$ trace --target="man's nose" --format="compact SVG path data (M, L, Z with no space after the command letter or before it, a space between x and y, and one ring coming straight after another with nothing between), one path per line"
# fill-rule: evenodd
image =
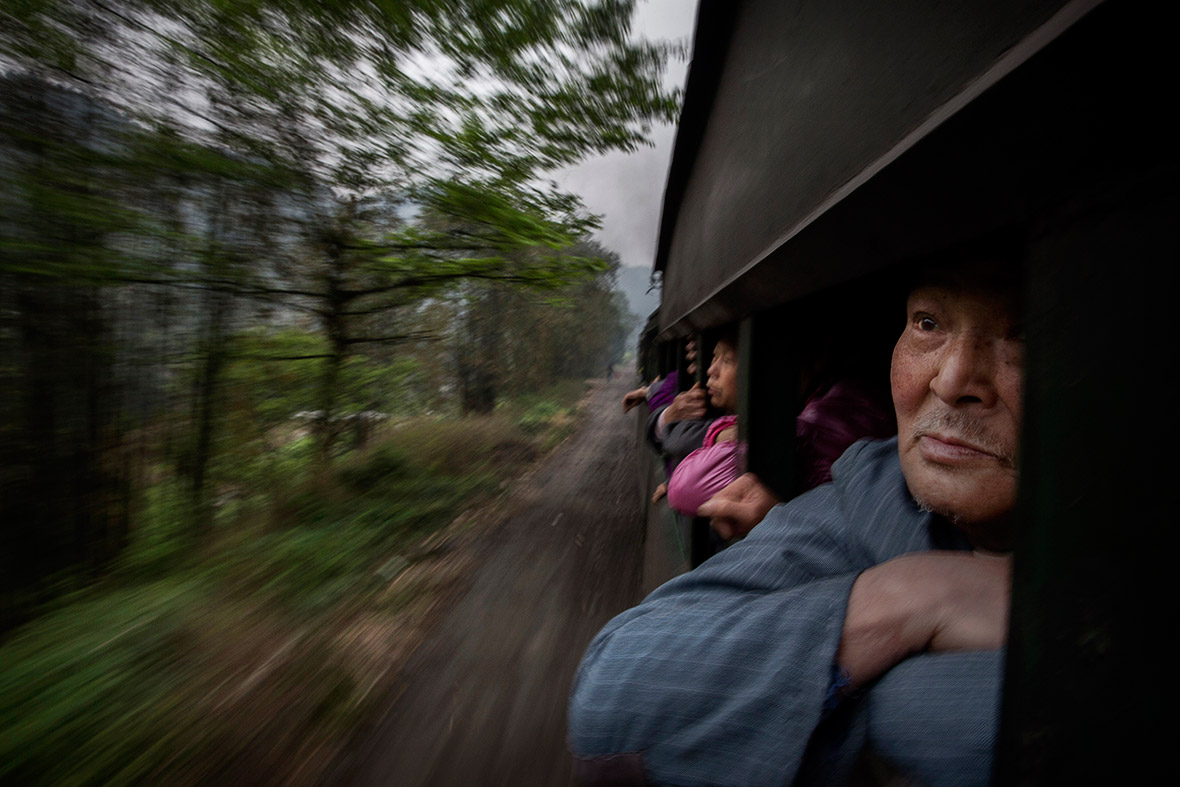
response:
M964 335L949 343L939 361L939 367L930 385L931 390L948 405L961 406L978 405L986 409L995 405L998 396L995 383L995 352L990 342L984 338Z

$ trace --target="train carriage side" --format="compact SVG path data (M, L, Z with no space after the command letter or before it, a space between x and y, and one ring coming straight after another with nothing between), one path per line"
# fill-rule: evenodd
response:
M1177 70L1168 4L1126 1L990 0L807 3L776 0L700 1L694 60L668 182L656 264L664 283L659 319L650 332L664 349L652 355L662 372L676 364L683 337L741 324L741 424L753 469L784 498L794 491L791 444L805 349L823 344L826 334L866 337L863 358L886 358L902 316L881 311L908 264L1000 237L1018 248L1023 264L1027 341L1024 424L1012 617L996 783L1125 782L1164 764L1166 646L1160 642L1172 619L1163 534L1176 509L1169 436L1177 434L1177 408L1165 397L1176 357L1171 315L1177 276L1177 135L1171 104Z

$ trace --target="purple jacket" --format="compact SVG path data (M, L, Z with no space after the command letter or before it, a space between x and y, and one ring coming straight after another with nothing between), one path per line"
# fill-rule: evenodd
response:
M802 489L807 490L831 481L831 466L855 441L862 439L884 439L897 433L893 411L882 404L856 383L848 380L841 380L813 392L796 421L796 445L799 453Z
M659 408L670 404L678 393L678 370L672 370L653 390L649 388L648 401L649 410L653 411Z

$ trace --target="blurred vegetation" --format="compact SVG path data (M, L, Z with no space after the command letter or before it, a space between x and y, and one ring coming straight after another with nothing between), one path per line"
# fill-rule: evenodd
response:
M553 170L604 152L645 145L652 123L672 121L679 97L662 86L662 69L676 47L630 37L631 0L326 2L119 0L48 0L0 4L0 681L0 779L17 783L208 782L254 768L291 774L307 756L301 733L349 725L378 681L362 643L398 641L380 614L415 612L421 592L398 581L438 528L497 490L507 474L559 442L572 428L571 395L620 355L632 318L612 291L619 258L591 238L598 220L550 178Z
M485 505L503 484L569 432L585 384L569 382L503 405L491 415L465 419L416 415L381 425L367 447L343 453L326 472L316 465L313 441L295 433L253 480L219 505L214 538L194 550L179 526L187 497L182 485L167 481L152 486L130 542L101 581L56 599L0 648L0 781L14 784L207 783L221 773L243 778L240 768L266 768L270 782L287 781L304 760L278 758L308 744L338 746L369 709L371 684L386 666L352 663L353 653L339 635L357 621L394 614L430 595L429 585L404 587L391 596L391 580L430 551L422 542L451 523L460 511Z
M605 0L356 3L121 0L51 0L0 6L0 398L0 549L4 562L0 631L21 623L62 586L63 575L83 582L103 575L133 540L161 482L188 499L175 505L176 535L200 546L213 539L224 500L282 470L287 431L304 426L321 470L366 441L374 425L387 417L426 412L492 413L500 400L567 378L596 374L619 355L630 317L611 293L618 258L589 238L598 221L549 174L592 155L644 144L653 123L673 120L679 97L661 86L671 45L635 40L628 34L634 2Z

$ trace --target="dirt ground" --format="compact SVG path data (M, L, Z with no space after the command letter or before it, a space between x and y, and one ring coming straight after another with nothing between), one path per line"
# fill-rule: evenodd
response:
M584 426L511 490L503 520L464 547L476 551L470 582L397 677L387 712L332 768L327 783L355 785L571 785L571 763L565 747L566 704L573 674L588 642L610 617L638 601L641 577L643 524L635 466L635 413L622 415L619 404L629 381L598 382L586 402Z

